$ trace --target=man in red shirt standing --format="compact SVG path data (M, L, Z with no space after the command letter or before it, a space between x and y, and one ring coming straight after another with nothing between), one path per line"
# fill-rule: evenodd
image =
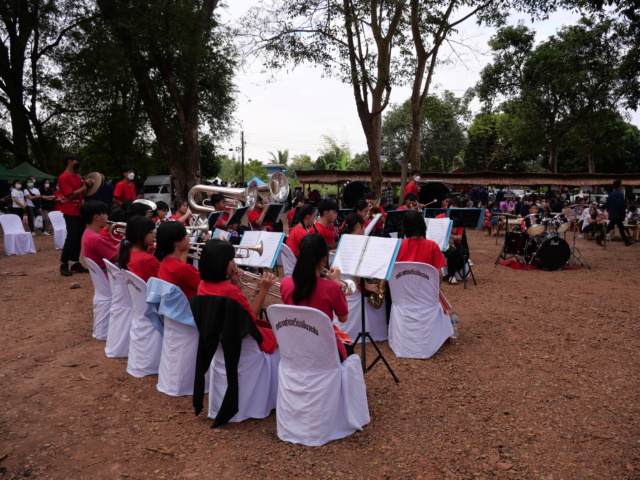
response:
M405 187L404 195L405 199L409 193L413 193L417 196L419 196L419 190L417 184L421 179L419 170L414 170L411 172L412 180Z
M120 169L123 179L116 184L113 197L113 201L119 208L127 200L136 200L137 198L135 186L133 182L135 175L132 167L128 165L123 165Z
M84 231L84 223L80 215L80 208L83 198L87 191L93 184L93 180L88 178L83 181L77 172L80 166L77 154L64 154L63 159L65 170L58 179L58 187L65 200L62 204L61 210L64 216L67 234L60 258L60 273L65 276L71 276L72 272L81 273L89 273L87 269L79 263L82 236ZM69 269L69 261L73 262Z
M323 236L329 245L329 249L335 249L338 243L336 239L339 235L335 222L337 218L338 210L338 206L336 202L332 200L325 199L320 201L318 205L318 212L321 218L313 225L314 232Z

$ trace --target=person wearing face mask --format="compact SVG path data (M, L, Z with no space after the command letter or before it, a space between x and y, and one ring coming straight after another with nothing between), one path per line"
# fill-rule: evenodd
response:
M136 200L137 197L135 185L133 183L135 176L133 169L130 165L122 165L120 171L124 179L116 184L113 196L113 201L118 207L122 207L122 204L127 200Z
M413 193L417 196L419 196L419 190L417 184L421 179L419 170L413 170L411 173L412 180L406 185L404 193L405 198L409 193Z
M29 177L26 186L23 190L27 207L28 223L32 236L36 236L35 230L34 221L40 210L41 202L41 195L39 190L35 186L35 177Z
M26 210L26 204L21 182L17 180L13 180L13 187L11 191L12 205L10 209L11 213L12 213L18 216L22 222L24 214Z
M78 156L70 153L63 155L63 162L65 170L60 176L58 182L59 189L64 198L61 210L64 216L67 234L60 258L60 273L64 276L71 276L72 272L79 273L86 273L90 272L79 261L82 236L84 232L85 225L80 213L80 208L87 191L94 183L89 177L83 180L77 172L80 166ZM71 261L71 267L68 266Z
M49 219L49 212L54 211L54 204L55 196L50 184L51 183L47 180L43 182L41 192L41 197L42 201L41 206L41 211L44 219L42 231L44 235L52 235L53 231L53 228Z

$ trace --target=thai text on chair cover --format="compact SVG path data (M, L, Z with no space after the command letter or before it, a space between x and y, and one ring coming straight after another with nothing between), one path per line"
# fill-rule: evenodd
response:
M352 295L346 297L349 309L349 313L347 321L343 323L338 322L337 318L333 319L334 324L344 333L348 335L354 341L362 330L362 296L359 289ZM386 300L384 300L381 307L377 309L370 304L365 296L365 327L375 342L387 340L388 336L387 330L386 307ZM354 280L354 278L343 274L342 280Z
M389 329L389 345L397 357L410 358L430 358L453 333L450 319L445 313L439 301L440 282L438 272L433 266L422 263L410 262L397 262L393 268L389 282L389 286L393 300L391 311Z
M193 405L197 416L203 410L203 401L205 374L220 343L223 349L227 379L227 388L219 410L211 428L226 424L238 411L239 396L238 391L238 366L240 358L243 338L248 335L254 338L258 343L262 342L263 338L258 329L251 320L247 312L237 301L221 296L197 295L190 300L191 307L200 335L196 365L196 371L194 383Z
M141 377L158 374L163 340L162 335L153 326L145 314L147 307L147 283L136 275L128 271L123 271L133 308L130 335L129 353L127 365L127 372L134 377Z
M281 356L278 381L278 395L276 411L278 437L282 440L309 446L318 446L361 430L370 420L363 373L358 355L350 355L342 364L339 360L334 332L329 318L321 311L308 307L273 305L266 310L278 341Z
M146 315L150 320L156 330L163 334L162 352L160 362L157 387L158 391L173 396L193 395L193 388L199 335L188 300L180 288L168 282L153 277L149 279L147 290L147 308Z
M0 224L2 227L4 235L4 251L6 256L17 255L36 253L34 242L31 233L25 231L21 218L13 214L0 215Z
M63 249L67 234L66 224L63 213L58 211L49 212L49 219L52 225L54 232L54 248L58 250Z
M106 340L108 333L111 303L111 290L108 278L99 266L91 259L85 258L94 287L93 308L93 337L99 340Z
M130 337L131 321L133 313L133 308L124 277L121 270L107 259L103 259L109 275L109 280L112 296L108 334L105 349L105 354L111 358L123 358L128 356Z

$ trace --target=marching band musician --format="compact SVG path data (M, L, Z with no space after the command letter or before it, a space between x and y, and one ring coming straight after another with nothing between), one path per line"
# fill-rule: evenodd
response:
M299 223L289 231L289 234L286 240L286 244L292 251L297 258L299 254L300 244L303 238L311 233L312 233L311 226L312 228L315 218L315 206L308 204L302 206L299 210L297 217L300 219Z
M198 288L197 295L204 295L225 296L238 302L247 312L262 335L263 340L259 345L260 350L269 354L274 353L277 347L277 340L269 322L258 318L268 292L275 282L275 276L270 273L263 273L259 283L259 291L251 305L240 288L239 271L234 261L235 250L231 243L216 238L208 241L202 249L199 262L200 275L201 281Z
M100 201L93 200L83 203L79 211L85 224L85 229L82 238L82 255L87 258L93 261L106 273L106 267L103 259L107 259L113 263L118 262L119 255L119 251L117 246L113 244L111 240L107 238L101 233L108 221L107 212L107 205Z
M314 232L323 236L331 250L335 249L337 247L339 234L335 225L338 213L338 206L336 202L332 200L326 199L320 201L318 205L318 212L321 218L313 225Z
M156 209L154 215L152 219L158 228L161 223L169 221L168 213L169 207L167 203L163 201L158 201L156 204Z
M188 299L196 295L200 282L200 274L194 266L186 262L187 257L190 247L189 237L185 227L181 222L164 222L157 228L156 237L156 250L160 252L164 257L160 264L159 270L157 275L160 279L173 284L179 287Z
M184 199L176 198L174 202L174 209L175 213L169 218L172 220L176 220L182 222L184 226L189 226L189 220L192 214L189 209L188 204Z
M132 181L135 177L135 175L132 167L128 165L121 165L120 172L123 178L121 181L116 184L113 196L113 201L118 207L122 207L123 203L127 200L135 200L137 197L135 185Z
M370 208L368 215L369 217L369 221L372 220L375 215L372 214L372 211L375 207L383 217L379 220L374 228L373 234L377 236L381 236L384 229L384 225L387 215L385 209L382 205L382 197L377 207L375 200L375 196L373 192L369 192L366 196L365 199ZM365 222L367 219L365 216Z
M418 198L416 194L414 193L410 193L406 195L404 200L404 204L397 209L399 210L418 210Z
M314 308L324 312L331 320L336 315L339 322L344 323L348 318L348 305L340 283L340 270L333 266L326 274L326 278L321 278L329 253L328 245L324 237L319 234L312 234L304 237L300 246L300 253L291 277L284 278L281 283L280 290L284 305L296 305ZM348 335L341 332L334 326L337 347L340 361L344 361L348 357L347 346L349 347L349 354L353 352L352 342ZM326 200L322 200L320 206Z
M443 278L442 269L447 263L438 245L433 241L426 239L426 226L423 215L416 211L409 211L402 217L403 226L405 237L402 242L395 262L416 262L425 263L433 266L438 270L440 281Z
M421 179L419 170L412 170L411 175L412 179L405 187L404 195L406 200L407 195L411 194L411 193L415 194L417 199L419 192L417 184Z
M133 216L127 222L125 240L120 244L119 265L121 269L129 270L146 282L151 277L157 277L160 266L159 260L151 254L147 253L147 249L154 246L155 242L155 223L149 218L141 216Z
M121 208L113 205L108 217L108 223L101 231L101 235L107 238L111 243L118 248L123 238L114 237L111 233L110 228L110 223L126 223L127 219L127 213Z
M247 218L251 226L252 230L257 231L265 230L266 231L273 231L272 224L270 223L263 223L264 216L266 212L263 202L262 198L258 196L254 205L253 209L247 212Z
M452 227L449 240L449 246L444 255L446 259L448 268L448 274L444 281L449 281L453 284L456 284L455 273L464 267L463 256L466 252L466 248L462 243L464 232L464 227ZM446 198L443 202L443 209L445 204L448 208L458 208L460 204L457 199ZM442 213L434 218L445 218L446 214Z

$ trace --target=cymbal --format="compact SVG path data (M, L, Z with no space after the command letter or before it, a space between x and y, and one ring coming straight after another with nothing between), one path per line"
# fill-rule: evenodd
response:
M502 213L497 215L502 216L515 218L519 218L519 215L510 214L506 213Z
M104 176L99 172L91 172L84 178L89 178L94 181L93 185L87 190L86 196L90 196L95 194L99 190L102 185L104 181Z

